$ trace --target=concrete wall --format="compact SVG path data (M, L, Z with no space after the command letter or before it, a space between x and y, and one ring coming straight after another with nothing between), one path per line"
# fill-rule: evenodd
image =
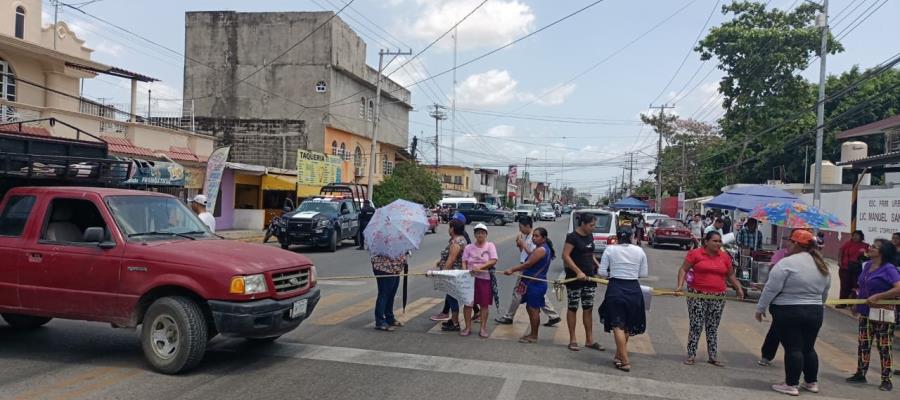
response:
M305 122L296 120L233 119L195 118L195 126L198 133L211 135L215 141L215 147L232 146L229 157L230 161L258 165L288 169L295 169L297 149L307 148L308 144Z
M235 178L235 171L227 168L223 172L222 179L220 184L221 200L216 206L221 209L220 216L216 216L216 230L222 230L233 229L234 223L234 216Z
M270 65L266 64L294 45L334 14L329 12L254 13L221 12L190 12L186 14L186 54L201 63L192 62L186 63L184 78L184 99L194 99L195 115L210 117L276 119L304 119L308 136L307 149L329 153L325 141L326 126L333 126L360 136L371 137L371 122L359 114L359 97L374 98L374 75L365 62L366 44L338 17ZM394 98L385 96L379 139L403 148L407 147L408 106L394 102ZM392 82L386 80L385 87L409 98L409 93ZM326 93L316 92L315 87L318 81L327 82Z
M0 5L0 34L4 34L13 37L15 32L15 26L16 8L20 6L24 8L26 12L25 17L25 23L24 40L36 43L40 43L41 37L41 16L42 4L41 0L1 0Z

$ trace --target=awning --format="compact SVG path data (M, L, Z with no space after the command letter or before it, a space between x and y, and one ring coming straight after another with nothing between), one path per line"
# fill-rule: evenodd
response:
M262 178L261 185L263 190L294 191L297 186L296 176L277 175L270 174L268 175L263 175Z
M845 139L882 133L886 130L896 128L900 128L900 115L896 115L885 119L861 126L836 134L836 139Z
M613 208L620 209L648 210L650 209L648 204L638 199L632 197L628 197L619 201L612 205Z
M241 172L247 175L254 175L261 176L266 174L267 169L263 166L232 162L226 162L226 168Z
M705 208L713 208L729 210L739 210L749 212L759 206L763 206L774 201L800 201L796 196L788 192L772 187L764 185L751 185L739 185L715 197L704 204Z

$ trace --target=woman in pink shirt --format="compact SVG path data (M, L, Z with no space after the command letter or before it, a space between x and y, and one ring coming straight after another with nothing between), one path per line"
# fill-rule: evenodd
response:
M496 265L498 257L495 245L487 240L488 232L487 228L482 222L474 227L475 242L466 246L462 255L463 268L470 270L475 277L475 291L473 304L464 305L464 317L466 328L460 332L461 337L471 335L473 306L477 304L480 308L480 321L481 327L479 335L483 338L489 337L487 329L489 309L493 298L491 280L489 270Z

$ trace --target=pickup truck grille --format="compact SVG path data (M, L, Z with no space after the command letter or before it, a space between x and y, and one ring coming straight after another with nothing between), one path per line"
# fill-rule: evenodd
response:
M314 223L311 221L289 221L288 226L288 231L295 233L308 233L313 231L312 227Z
M288 292L304 288L309 284L309 275L310 271L307 267L306 269L301 269L276 273L272 273L272 280L276 293L281 293Z

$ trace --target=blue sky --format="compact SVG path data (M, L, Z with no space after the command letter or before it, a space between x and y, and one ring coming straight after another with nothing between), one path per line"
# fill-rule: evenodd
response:
M539 178L547 177L551 184L566 183L593 193L605 193L609 180L621 174L625 151L637 151L635 179L645 176L656 150L655 137L637 122L650 103L675 102L677 114L713 120L721 114L715 92L720 74L692 52L670 86L663 90L698 35L717 0L668 0L642 1L606 0L571 18L536 35L457 71L456 163L494 167L517 163L521 172L528 156L529 171ZM481 2L477 0L356 0L341 16L368 43L368 64L377 65L378 48L411 47L415 54ZM337 10L346 0L272 1L170 1L103 0L84 7L85 11L180 53L184 47L184 11L203 10L274 11L302 11ZM183 67L182 57L78 12L63 8L59 19L68 22L94 52L96 60L159 78L162 82L152 84L154 114L180 111ZM585 0L491 0L460 26L458 60L460 64L524 35L593 2ZM899 45L892 38L900 37L900 2L885 0L831 0L831 15L844 11L831 21L835 32L847 31L876 7L881 7L842 40L847 51L828 59L828 73L840 73L855 64L868 68L897 53ZM428 115L428 106L436 101L449 106L453 86L451 73L412 87L414 111L410 115L410 135L424 135L421 145L427 163L434 161L434 121ZM405 84L453 67L452 40L449 36L391 77ZM86 82L83 95L109 103L128 104L128 83L107 76ZM452 121L446 121L442 138L441 162L449 162ZM804 0L771 0L770 7L789 8ZM722 0L711 17L710 28L725 20L719 10ZM810 79L818 79L818 62L803 73ZM47 23L53 10L44 0L44 16ZM674 17L644 36L640 36L675 13ZM146 87L139 100L146 109Z

